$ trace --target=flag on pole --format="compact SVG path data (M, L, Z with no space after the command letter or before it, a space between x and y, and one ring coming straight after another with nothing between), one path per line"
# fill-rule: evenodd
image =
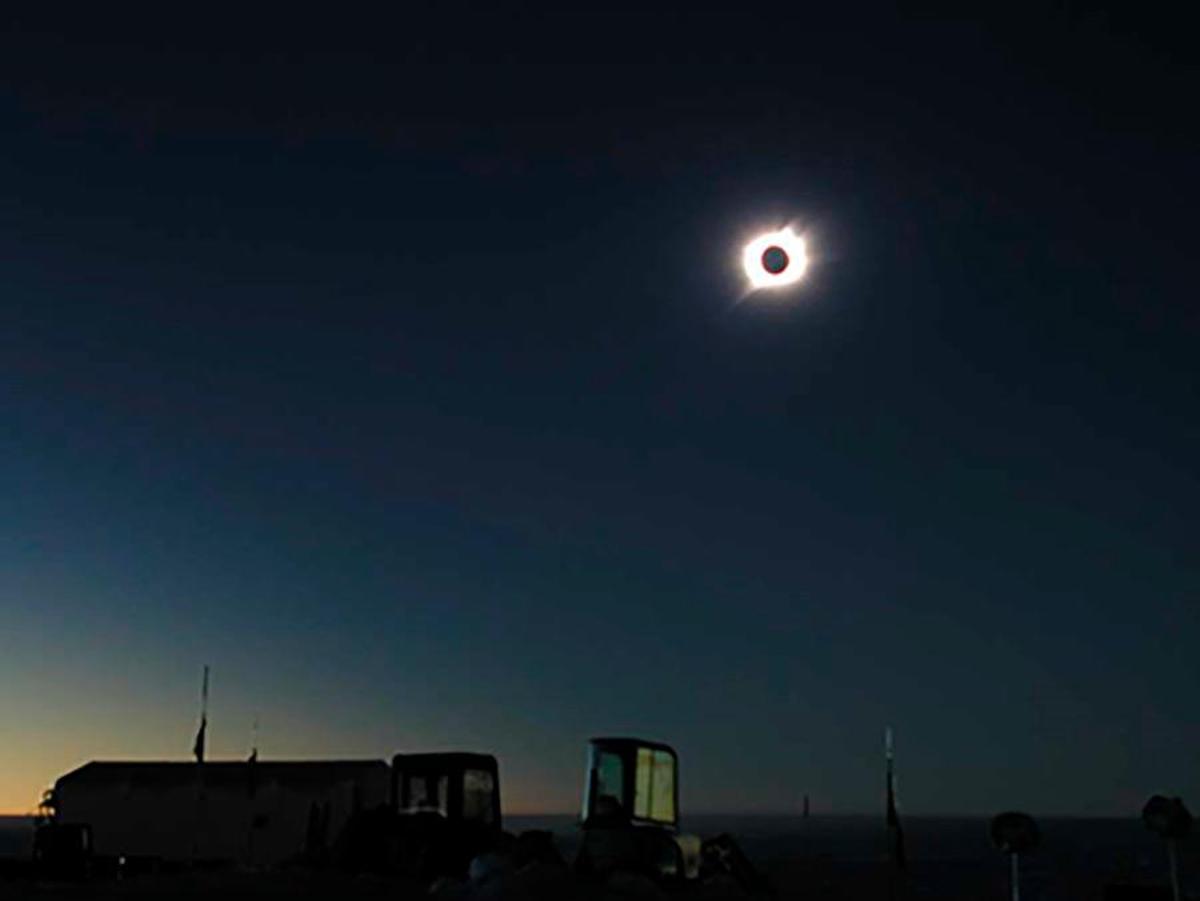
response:
M890 726L885 733L886 773L886 821L889 838L889 850L893 865L899 870L906 869L906 860L903 833L896 805L894 769L894 752L892 731Z
M248 795L251 799L255 798L257 790L257 769L258 755L257 748L253 748L251 753L247 761L248 769Z
M205 756L208 695L209 683L209 667L205 664L203 675L201 716L199 728L194 743L193 752L198 764L203 764Z
M198 763L203 764L205 756L206 732L207 721L206 717L202 716L199 728L195 738L193 749L193 753Z
M258 751L257 747L259 723L256 715L253 721L252 734L251 752L247 760L248 790L248 795L250 799L255 798L257 790L257 773Z

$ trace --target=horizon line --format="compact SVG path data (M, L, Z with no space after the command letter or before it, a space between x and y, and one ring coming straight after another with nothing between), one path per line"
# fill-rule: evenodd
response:
M795 819L806 819L802 811L786 810L745 810L714 809L696 811L680 816L680 822L696 817L790 818ZM1039 819L1137 819L1141 815L1135 812L1126 814L1114 813L1073 813L1052 812L1032 815ZM913 812L901 814L903 819L988 819L996 813L959 812ZM816 811L809 814L808 819L883 819L885 815L882 810L869 812L857 811ZM508 812L502 812L502 816L510 818L531 818L538 817L571 818L578 820L578 811L519 810ZM0 818L11 819L34 819L37 815L36 810L21 811L0 811Z

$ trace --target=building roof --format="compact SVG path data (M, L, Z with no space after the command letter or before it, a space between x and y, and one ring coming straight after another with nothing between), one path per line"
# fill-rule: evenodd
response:
M163 788L194 784L202 777L205 785L214 787L226 784L246 785L252 766L248 760L207 761L202 765L192 762L156 761L92 761L62 776L56 782L56 788L77 785L121 784ZM253 765L256 784L281 783L290 785L323 784L359 778L375 773L388 774L388 764L382 760L308 760L304 761L258 761Z

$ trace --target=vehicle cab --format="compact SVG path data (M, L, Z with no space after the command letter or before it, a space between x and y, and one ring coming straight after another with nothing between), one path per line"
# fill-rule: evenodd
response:
M602 876L620 870L642 873L664 881L695 878L699 870L700 844L696 837L679 835L678 796L678 756L672 747L663 743L634 738L614 737L590 740L581 824L584 834L575 866L582 873Z

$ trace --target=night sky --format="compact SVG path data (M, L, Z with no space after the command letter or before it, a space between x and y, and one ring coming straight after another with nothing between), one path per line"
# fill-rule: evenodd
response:
M454 747L498 754L509 811L575 810L589 735L633 732L679 748L683 811L796 811L807 792L816 811L881 811L883 727L896 729L900 799L905 812L1134 814L1153 791L1200 799L1200 466L1195 69L1170 26L1066 8L971 22L928 10L841 13L634 12L484 14L446 3L434 14L273 19L205 13L119 20L96 11L45 22L3 13L0 64L0 811L27 811L54 777L91 758L189 758L203 663L213 665L210 756L245 757L257 713L263 757L367 756ZM793 291L747 297L738 255L751 236L790 223L808 236L811 275Z

